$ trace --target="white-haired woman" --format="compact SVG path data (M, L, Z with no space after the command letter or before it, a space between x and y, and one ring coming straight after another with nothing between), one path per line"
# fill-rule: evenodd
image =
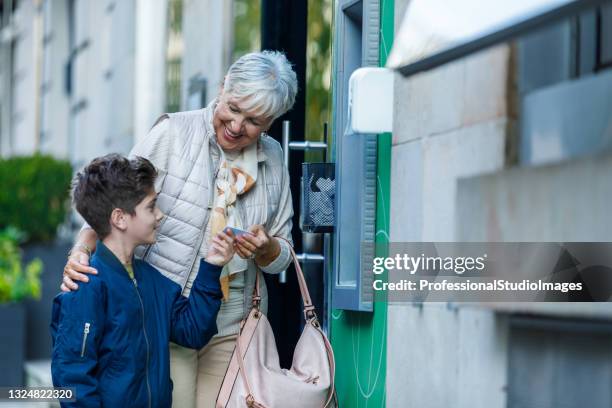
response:
M213 407L233 350L240 322L250 309L255 278L259 270L274 274L285 270L291 260L287 241L275 237L291 240L293 210L287 170L284 166L282 150L278 142L266 135L273 121L293 107L297 90L296 76L283 53L266 51L244 55L229 68L218 97L203 110L162 115L147 136L136 145L130 154L148 158L160 172L156 184L159 206L166 216L159 229L157 243L141 250L138 255L159 269L163 274L184 287L184 295L188 296L201 257L206 253L211 237L226 226L249 230L254 236L243 235L235 238L236 257L223 269L221 280L224 298L217 320L218 333L202 351L190 350L171 344L171 375L174 385L173 402L176 407ZM79 234L65 267L62 291L77 290L76 281L87 282L87 273L96 273L88 264L90 252L94 250L97 236L86 224ZM267 311L267 291L261 278L261 309Z

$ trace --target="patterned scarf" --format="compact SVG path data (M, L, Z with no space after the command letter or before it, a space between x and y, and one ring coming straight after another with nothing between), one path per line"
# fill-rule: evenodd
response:
M228 226L244 229L248 228L242 224L235 207L237 197L247 192L254 186L257 179L258 162L257 157L257 143L253 143L245 148L231 160L231 154L220 149L221 153L220 166L215 181L215 189L214 206L210 218L211 238ZM234 274L246 271L248 267L247 260L240 258L236 253L227 265L223 268L220 279L224 302L229 299L229 283Z

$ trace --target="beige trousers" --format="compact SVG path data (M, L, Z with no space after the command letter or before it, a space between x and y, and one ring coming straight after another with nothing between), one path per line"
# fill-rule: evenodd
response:
M173 383L173 406L183 408L214 408L217 395L221 385L235 346L237 334L227 336L213 337L209 343L199 351L185 348L170 342L170 372Z

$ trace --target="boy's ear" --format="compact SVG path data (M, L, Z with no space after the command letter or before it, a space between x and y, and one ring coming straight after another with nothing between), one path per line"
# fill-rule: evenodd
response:
M111 225L112 226L120 230L121 231L125 231L127 228L127 219L126 221L127 214L122 210L118 208L115 208L112 212L110 217Z

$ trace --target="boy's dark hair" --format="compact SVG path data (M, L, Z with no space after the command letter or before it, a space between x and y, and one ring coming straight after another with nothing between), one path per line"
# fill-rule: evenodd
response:
M154 188L154 182L157 175L157 171L150 161L141 157L129 159L117 154L111 154L93 159L84 169L76 174L72 182L72 201L79 213L96 232L101 240L111 232L110 217L113 210L117 207L130 214L135 214L135 208Z

